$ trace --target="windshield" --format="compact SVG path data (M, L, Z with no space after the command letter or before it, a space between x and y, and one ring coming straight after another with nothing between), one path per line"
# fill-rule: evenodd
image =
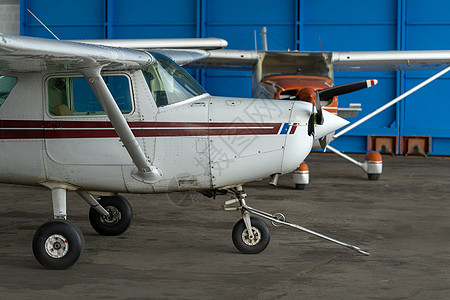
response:
M142 71L144 75L158 107L164 106L179 102L206 93L206 92L187 72L169 58L161 54L152 52L151 54L156 58L156 62Z
M319 53L297 52L264 52L260 71L262 75L262 79L267 76L280 75L300 75L326 77L332 79L332 74L331 53Z

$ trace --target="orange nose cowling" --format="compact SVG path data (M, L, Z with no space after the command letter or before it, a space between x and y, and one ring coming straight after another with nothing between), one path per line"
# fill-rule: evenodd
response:
M310 87L305 87L301 89L300 90L298 94L299 98L299 100L311 103L314 105L315 103L315 95L316 93L314 89Z

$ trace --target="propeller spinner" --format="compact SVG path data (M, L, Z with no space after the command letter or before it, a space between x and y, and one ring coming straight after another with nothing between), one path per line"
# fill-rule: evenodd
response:
M332 87L325 89L316 91L315 104L317 114L315 120L315 137L319 139L319 143L324 151L326 147L332 140L332 135L326 134L321 133L322 129L322 126L326 123L327 132L331 128L336 128L336 130L344 126L349 123L349 122L332 114L322 110L321 100L327 100L339 95L345 94L356 91L376 85L378 81L373 79L371 80L367 80L350 83Z

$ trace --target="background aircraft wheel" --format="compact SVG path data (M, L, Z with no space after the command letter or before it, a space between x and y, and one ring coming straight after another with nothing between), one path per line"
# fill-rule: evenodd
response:
M368 172L367 176L368 174L368 180L377 180L379 179L381 174L369 174Z
M256 254L262 252L266 248L270 241L270 233L267 224L262 220L258 218L251 217L251 221L254 238L250 240L248 232L243 219L237 222L234 227L232 233L232 239L235 246L238 250L245 254Z
M295 184L295 188L299 190L304 190L306 185L304 184Z
M111 197L100 197L99 203L103 207L111 214L107 217L103 216L98 212L95 209L91 208L89 212L89 218L91 225L99 234L103 235L112 236L119 235L126 231L131 223L132 217L132 209L128 201L123 197L118 195Z
M51 269L67 269L77 262L81 255L84 247L84 238L80 231L74 226L63 220L48 221L39 227L34 236L32 244L33 253L37 261L46 268Z

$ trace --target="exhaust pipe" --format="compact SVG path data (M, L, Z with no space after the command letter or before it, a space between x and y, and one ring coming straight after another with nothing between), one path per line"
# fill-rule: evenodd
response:
M270 177L269 185L271 185L275 187L277 186L279 178L280 173L274 173L276 174L272 174Z

